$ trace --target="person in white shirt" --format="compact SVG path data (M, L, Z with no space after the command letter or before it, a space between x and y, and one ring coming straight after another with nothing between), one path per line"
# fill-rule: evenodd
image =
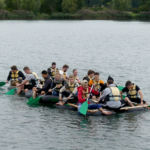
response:
M63 69L59 70L59 72L66 81L68 78L67 72L69 68L69 66L65 64L62 68Z

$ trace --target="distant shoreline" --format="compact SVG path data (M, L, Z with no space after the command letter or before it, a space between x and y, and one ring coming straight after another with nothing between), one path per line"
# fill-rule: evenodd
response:
M10 11L4 10L0 10L0 20L137 20L146 21L150 21L150 12L145 12L135 13L127 11L108 10L99 11L95 11L88 9L83 9L75 13L66 13L58 12L50 14L41 13L35 14L33 12L24 10L16 10Z

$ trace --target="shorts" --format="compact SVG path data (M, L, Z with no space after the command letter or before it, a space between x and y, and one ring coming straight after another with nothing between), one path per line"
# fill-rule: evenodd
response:
M139 98L130 98L130 101L135 103L140 104L141 103L141 99ZM143 101L144 104L147 102Z
M31 85L24 85L24 89L33 90L31 89L35 86Z

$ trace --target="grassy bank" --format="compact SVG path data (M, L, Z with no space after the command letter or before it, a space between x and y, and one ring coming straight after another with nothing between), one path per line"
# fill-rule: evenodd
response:
M65 20L88 20L86 19L93 20L148 20L149 22L150 18L150 12L145 12L135 13L127 11L108 10L102 10L97 11L89 9L80 9L82 10L75 12L77 13L64 13L58 12L60 13L54 13L48 14L44 13L40 14L41 13L36 14L31 11L19 10L7 11L9 10L0 10L0 20L52 20L56 19Z

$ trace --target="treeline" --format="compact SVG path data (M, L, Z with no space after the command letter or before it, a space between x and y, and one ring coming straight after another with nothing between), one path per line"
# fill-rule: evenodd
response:
M150 0L0 0L0 19L112 19L119 19L123 18L127 19L138 18L149 19L150 13Z

